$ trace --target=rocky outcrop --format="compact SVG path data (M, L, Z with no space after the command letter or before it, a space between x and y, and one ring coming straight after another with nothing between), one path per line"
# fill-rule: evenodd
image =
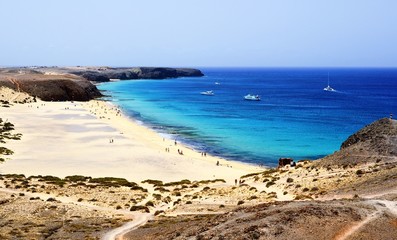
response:
M20 85L21 90L33 96L36 96L45 101L88 101L102 95L96 87L88 81L84 80L71 81L70 79L58 79L56 80L45 80L37 82L25 81L21 82Z
M387 141L391 137L397 137L397 130L395 122L388 118L383 118L365 127L352 135L345 141L341 144L341 149L347 148L355 144L369 142L372 146L372 147L380 152L386 152L382 148L388 145Z
M326 166L336 165L343 166L354 165L362 163L376 162L385 161L383 162L394 161L397 159L397 121L387 118L383 118L366 126L352 135L345 141L342 144L340 150L316 162L317 165Z
M0 87L2 86L7 87L19 92L25 92L32 96L37 97L45 101L87 101L102 96L98 89L90 82L83 78L77 76L56 74L48 75L35 71L26 70L15 73L12 71L0 70Z
M0 87L3 86L35 96L45 101L87 101L102 96L98 89L90 82L107 82L113 79L127 80L128 79L162 79L184 77L199 77L204 75L200 70L187 68L164 68L146 67L124 68L94 67L45 67L29 68L23 67L21 68L4 68L0 69Z
M137 67L135 68L102 68L86 70L73 70L69 72L69 73L81 76L90 81L99 82L105 82L110 81L110 79L130 80L135 79L162 79L184 77L200 77L204 75L200 70L187 68L166 68L144 67Z

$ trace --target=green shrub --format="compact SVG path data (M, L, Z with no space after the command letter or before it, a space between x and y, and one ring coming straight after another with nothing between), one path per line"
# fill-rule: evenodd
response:
M186 184L191 184L191 181L187 179L182 180L177 182L171 182L163 184L163 186L174 186Z
M84 182L91 178L92 177L87 177L79 175L74 175L70 176L66 176L65 179L66 180L72 182Z
M144 206L132 206L130 209L130 211L142 211L142 210L148 213L150 213L150 211L148 207Z
M356 171L357 176L358 175L360 175L364 174L364 171L360 169Z
M272 181L268 182L267 181L266 187L268 188L276 183Z
M137 187L137 184L132 182L130 182L123 178L107 177L104 177L100 178L93 178L88 181L91 183L95 183L101 185L101 186L116 187L124 186L129 187Z
M159 194L155 194L155 193L152 195L154 199L159 200L161 200L162 196Z

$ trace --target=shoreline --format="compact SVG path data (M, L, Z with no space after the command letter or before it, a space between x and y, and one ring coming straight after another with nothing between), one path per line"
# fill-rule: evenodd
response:
M306 161L280 169L266 169L210 156L204 157L199 153L170 139L165 139L156 132L125 115L112 103L101 101L79 102L39 102L3 107L1 118L16 125L13 133L23 133L22 140L8 140L5 146L16 152L0 166L0 195L3 199L2 210L8 221L0 235L25 237L50 231L54 238L60 235L79 240L83 235L105 239L139 239L146 235L155 240L158 233L171 239L177 232L183 238L205 234L223 229L226 237L237 234L248 235L255 231L252 226L259 226L276 230L288 220L293 222L294 228L285 228L284 236L295 236L297 231L304 236L313 235L312 229L324 232L324 227L316 228L320 215L326 224L337 226L328 230L329 237L345 233L346 222L366 225L374 215L381 226L389 222L392 218L379 217L397 213L392 201L397 200L395 179L397 168L397 158L374 156L366 163L347 165L336 162L332 166ZM15 92L9 94L0 88L0 98L5 96L13 101L25 95ZM26 228L26 215L31 216L31 227L23 232L15 230ZM394 235L387 230L375 230L374 234L382 233L387 237ZM354 152L354 143L350 153L362 157L361 152ZM124 178L135 183L104 176ZM61 230L54 232L54 221ZM250 229L242 233L236 230L236 226L240 229ZM76 174L91 177L87 178L79 176L64 178ZM209 223L213 226L203 233L200 229L207 229ZM3 173L20 173L26 176L7 174ZM36 175L51 175L63 178ZM184 154L178 154L177 150L182 150ZM141 181L148 179L163 181ZM353 228L349 233L359 231ZM199 182L194 180L214 180ZM142 224L146 227L137 229ZM192 226L184 225L192 222ZM242 181L237 184L237 178Z
M16 131L23 134L22 139L18 141L9 141L6 145L16 153L1 165L1 173L15 173L29 175L52 175L62 177L69 175L80 175L96 177L103 177L108 176L125 178L134 181L140 181L148 179L155 179L165 181L177 181L182 179L197 180L203 180L224 179L230 184L243 175L264 170L265 169L252 165L208 155L205 157L193 149L180 143L175 144L173 140L164 138L158 133L121 112L113 102L93 100L88 102L42 102L23 104L15 104L9 108L3 108L1 117L15 124ZM15 93L5 93L3 88L1 93L8 96ZM183 155L179 154L177 150L183 151Z

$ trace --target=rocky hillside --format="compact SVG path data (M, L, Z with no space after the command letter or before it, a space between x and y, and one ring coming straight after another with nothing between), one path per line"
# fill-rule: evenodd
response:
M93 67L38 67L36 68L0 68L0 86L8 87L19 92L26 92L32 96L36 96L45 101L87 101L102 96L98 89L90 82L106 82L112 79L118 79L122 80L131 79L161 79L183 77L198 77L203 76L202 72L196 69L182 68L151 68L147 67L125 68Z
M321 202L317 201L307 202L278 202L263 204L252 207L238 208L231 212L225 214L217 215L167 217L154 221L138 229L127 234L124 239L133 240L138 239L147 240L151 239L162 240L171 239L180 240L184 239L209 240L221 240L225 239L232 240L252 239L275 240L287 240L291 239L312 240L344 239L345 233L354 227L354 225L365 220L368 215L376 213L376 209L367 202L360 200L339 200L331 202ZM393 215L385 215L365 227L367 231L359 231L349 239L390 239L397 234L397 229L394 225Z
M45 74L38 71L26 69L0 69L0 87L7 87L19 92L25 92L32 96L37 97L45 101L87 101L102 96L98 89L92 83L81 77L74 75L52 73L54 74Z
M384 161L382 162L395 161L397 158L397 121L387 118L383 118L363 128L349 137L347 140L342 143L340 150L316 162L317 165L322 166L327 166L336 165L341 166L354 165L362 163L377 162Z

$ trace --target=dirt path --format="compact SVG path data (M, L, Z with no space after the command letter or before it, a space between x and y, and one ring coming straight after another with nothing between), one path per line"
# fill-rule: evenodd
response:
M335 240L343 240L347 239L353 234L357 232L363 227L370 222L380 216L383 212L388 212L396 216L397 216L397 202L394 201L384 200L371 199L366 201L368 203L376 208L376 211L368 216L362 221L355 224L351 226L346 229L343 229L339 234L338 233L334 239Z
M101 239L104 240L123 240L124 238L124 234L130 231L132 231L145 224L146 224L147 221L153 217L153 214L148 213L144 213L136 212L132 214L133 216L133 221L129 222L118 228L116 228L106 233Z

